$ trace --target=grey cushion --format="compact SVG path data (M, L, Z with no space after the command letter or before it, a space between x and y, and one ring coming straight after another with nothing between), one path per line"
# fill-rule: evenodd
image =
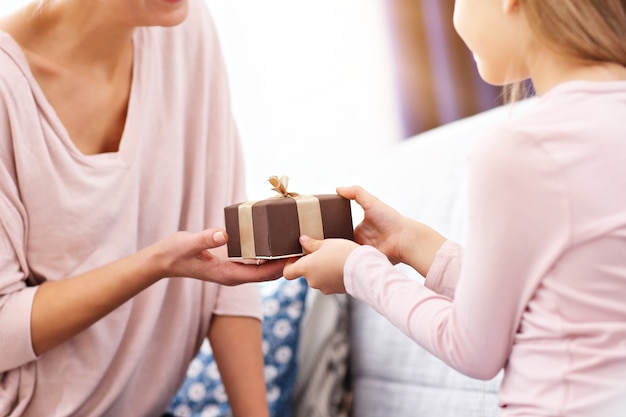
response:
M348 309L348 297L344 294L324 295L317 290L311 288L307 297L307 306L305 315L303 319L298 360L298 377L293 399L294 417L347 417L350 404L350 393L347 389L346 380L348 373L348 360L350 352L349 340Z
M497 392L501 376L489 381L481 381L469 378L455 371L423 349L394 327L384 318L367 305L359 301L351 300L351 344L353 348L351 358L351 378L354 398L352 416L357 417L478 417L497 416Z

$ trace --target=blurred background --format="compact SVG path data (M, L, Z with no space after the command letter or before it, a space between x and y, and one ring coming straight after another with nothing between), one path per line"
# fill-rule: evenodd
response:
M408 137L442 124L486 110L500 103L501 88L487 85L480 79L470 52L455 31L453 25L454 0L383 0L385 4L388 29L392 37L396 83L402 110L404 134Z
M293 191L305 193L334 192L335 186L356 183L377 155L392 144L443 124L499 105L501 89L485 84L478 76L472 56L454 30L452 20L454 0L206 0L214 16L222 41L230 77L235 111L247 155L249 195L253 198L267 197L265 180L271 175L289 175Z
M333 192L336 186L356 183L378 153L391 145L448 122L477 113L500 104L500 89L487 85L479 78L471 55L454 31L452 24L454 0L205 0L215 19L229 72L234 111L243 141L247 167L246 179L250 198L263 198L272 194L267 178L272 175L290 176L290 190L310 194ZM26 0L5 0L0 3L0 15L20 5Z

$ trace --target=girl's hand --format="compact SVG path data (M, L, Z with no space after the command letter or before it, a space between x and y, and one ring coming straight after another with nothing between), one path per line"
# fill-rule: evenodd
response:
M359 186L337 188L337 193L345 198L356 201L364 210L364 219L355 229L355 240L360 244L373 246L388 257L393 264L404 262L403 251L407 244L407 239L414 239L416 232L414 223L386 204Z
M351 252L359 246L356 243L345 239L331 239L319 240L313 239L307 236L301 236L300 241L306 255L300 258L291 258L283 271L283 275L288 279L293 279L304 276L311 288L319 289L323 294L342 293L346 292L343 280L343 270L346 260Z
M447 239L429 226L404 216L369 193L362 188L357 186L343 188L338 188L337 192L344 197L356 201L364 210L364 219L355 229L355 241L361 244L373 246L385 255L394 264L401 262L411 266L425 277L439 249Z
M199 233L179 232L156 243L152 248L156 253L154 254L160 277L190 277L229 286L252 282L258 282L276 279L282 276L282 270L287 260L276 260L250 263L229 261L224 254L218 254L227 240L226 232L220 229L208 229Z

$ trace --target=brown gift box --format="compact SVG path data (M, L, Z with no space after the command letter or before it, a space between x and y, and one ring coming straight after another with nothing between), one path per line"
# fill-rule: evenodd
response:
M271 177L269 181L274 185L274 190L283 195L253 202L235 204L224 208L226 231L229 237L227 246L229 258L271 259L302 255L303 251L298 237L303 233L317 239L330 238L342 238L354 240L353 226L350 201L336 194L311 195L305 196L286 192L287 177Z

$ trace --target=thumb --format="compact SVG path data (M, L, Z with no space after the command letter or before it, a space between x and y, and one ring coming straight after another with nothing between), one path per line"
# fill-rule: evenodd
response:
M337 187L336 190L337 194L345 198L350 200L354 200L356 198L357 192L357 186L350 186L346 187Z
M317 240L305 235L302 235L299 240L300 243L305 253L311 253L317 251L321 246L323 242L323 240Z
M228 237L225 231L221 229L206 229L202 234L202 242L206 249L215 248L223 245L228 241Z
M336 189L337 193L345 198L356 201L362 208L366 210L373 205L379 200L360 186L352 186L350 187L339 187Z

